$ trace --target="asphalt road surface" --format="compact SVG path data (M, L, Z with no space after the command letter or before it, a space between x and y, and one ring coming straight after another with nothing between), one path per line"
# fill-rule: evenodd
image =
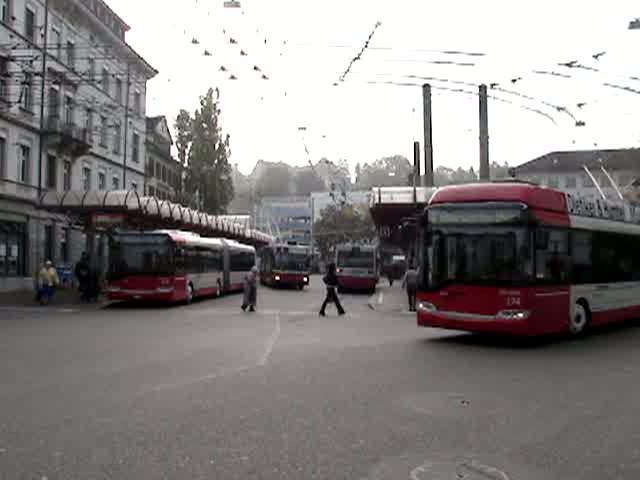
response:
M305 292L259 289L259 313L241 313L239 295L168 308L112 308L94 312L84 310L0 308L0 479L70 479L333 479L485 480L490 479L640 479L640 389L637 382L640 359L640 329L637 324L602 331L581 340L554 340L533 343L417 328L411 314L381 314L368 309L365 296L343 295L348 316L338 318L333 309L325 319L316 314L323 292L318 279Z

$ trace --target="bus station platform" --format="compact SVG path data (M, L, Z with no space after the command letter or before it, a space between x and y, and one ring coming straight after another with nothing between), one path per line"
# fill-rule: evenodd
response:
M391 287L386 279L381 279L375 293L369 297L368 302L369 308L377 312L393 314L403 313L416 315L414 312L409 312L406 291L401 288L401 281L396 281Z

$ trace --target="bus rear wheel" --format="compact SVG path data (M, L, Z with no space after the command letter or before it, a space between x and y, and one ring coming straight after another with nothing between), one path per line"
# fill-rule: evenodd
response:
M577 336L583 334L587 329L590 323L591 317L591 313L587 301L583 299L578 299L573 307L569 321L569 330L572 335Z
M194 288L192 283L189 283L187 286L186 297L186 302L187 304L191 304L193 300L194 294Z

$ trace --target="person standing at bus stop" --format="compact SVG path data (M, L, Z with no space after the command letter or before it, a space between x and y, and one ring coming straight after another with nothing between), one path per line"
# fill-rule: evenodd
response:
M328 266L326 275L322 278L326 286L326 296L321 307L319 314L321 316L325 316L325 310L328 303L334 303L340 316L344 315L346 313L341 304L337 295L336 291L338 284L338 280L336 272L336 267L334 263L330 263Z
M250 272L246 276L244 280L244 289L243 302L241 308L245 312L248 306L250 312L255 312L255 308L257 303L257 286L258 268L255 266L253 266Z
M402 284L402 288L405 289L406 288L409 306L409 311L414 312L416 311L416 299L417 285L418 273L415 267L412 262L410 262L404 276Z

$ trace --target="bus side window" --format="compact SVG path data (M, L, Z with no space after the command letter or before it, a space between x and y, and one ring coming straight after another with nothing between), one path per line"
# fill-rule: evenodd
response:
M546 283L567 283L569 280L568 272L571 272L571 259L568 254L569 238L568 231L559 229L544 229L536 232L536 279L541 282ZM545 238L546 242L540 242L538 238Z
M185 252L183 248L179 247L177 247L175 253L175 264L176 274L184 274L185 272Z

